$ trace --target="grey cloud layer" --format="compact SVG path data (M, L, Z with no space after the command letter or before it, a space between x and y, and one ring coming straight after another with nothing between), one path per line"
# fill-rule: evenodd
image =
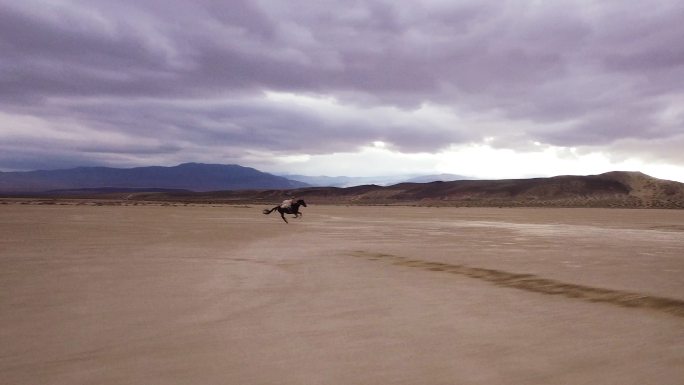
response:
M561 146L604 145L643 139L656 144L684 134L684 22L684 6L676 1L653 4L634 1L614 2L446 1L410 2L380 1L131 1L0 1L0 111L39 117L47 121L71 119L95 131L112 131L131 138L151 138L149 148L137 151L172 155L194 146L217 146L238 156L248 149L286 153L316 153L346 151L373 140L385 140L403 151L433 151L455 143L494 135L500 147L533 140ZM404 123L367 120L362 117L365 109L393 106L401 110L412 111L426 103L453 109L455 115L468 114L499 117L503 124L485 129L461 126L440 127L411 120ZM333 96L341 103L353 106L349 116L331 119L316 111L263 101L263 91ZM126 143L88 145L88 140L70 143L74 150L106 154L124 151ZM0 127L0 137L11 127ZM102 162L117 161L103 155Z

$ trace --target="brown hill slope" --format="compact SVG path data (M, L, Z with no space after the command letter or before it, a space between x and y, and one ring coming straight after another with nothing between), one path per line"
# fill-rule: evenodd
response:
M449 182L415 183L404 183L386 187L369 185L346 188L320 187L283 190L228 191L204 193L177 193L131 194L128 199L194 202L243 202L276 204L285 197L295 196L314 203L353 204L409 204L455 206L477 206L604 207L663 208L684 208L684 183L657 179L641 173L616 171L598 175L582 176L560 176L545 178L498 180L465 180Z

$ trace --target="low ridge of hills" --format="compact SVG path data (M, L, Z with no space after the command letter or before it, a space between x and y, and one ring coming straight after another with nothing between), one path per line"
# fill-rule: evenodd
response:
M226 203L255 203L276 204L286 197L294 196L315 204L419 205L434 206L547 207L614 207L637 208L684 208L684 183L658 179L639 172L615 171L597 175L577 176L566 175L546 178L491 180L462 180L446 182L416 183L402 183L390 186L364 185L345 188L327 187L313 187L285 190L278 189L243 191L224 191L204 193L166 192L152 194L133 194L131 199L166 201Z
M0 193L22 193L51 192L63 194L79 192L117 192L175 190L206 191L256 189L290 189L308 186L304 183L262 172L255 169L236 165L205 164L199 163L186 163L170 167L157 166L129 168L85 167L57 170L45 170L22 172L0 172Z

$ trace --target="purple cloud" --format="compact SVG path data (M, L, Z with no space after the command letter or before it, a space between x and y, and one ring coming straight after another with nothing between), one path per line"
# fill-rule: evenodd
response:
M94 163L181 159L187 148L204 147L227 152L237 160L251 150L279 154L347 152L379 139L404 152L437 151L452 145L495 137L497 146L524 149L532 140L559 146L586 146L630 152L635 146L617 145L623 141L664 142L684 135L684 113L678 107L684 99L684 7L673 1L658 4L559 2L537 4L516 1L408 2L364 1L342 2L277 1L179 2L161 1L15 2L0 0L0 111L7 117L0 121L0 135L5 151L20 161L1 160L0 169L28 165L50 135L41 138L19 133L7 116L34 117L44 126L60 122L52 128L55 139L70 122L81 127L82 134L107 132L121 139L110 143L105 138L92 144L71 137L55 141L54 157ZM268 101L266 92L289 93L314 98L335 98L339 110L332 116L324 110ZM454 122L462 118L495 120L499 123L480 126L436 122L415 112L427 105L451 111ZM9 146L20 137L23 148ZM390 112L395 110L401 119L392 119ZM130 158L110 156L129 152Z

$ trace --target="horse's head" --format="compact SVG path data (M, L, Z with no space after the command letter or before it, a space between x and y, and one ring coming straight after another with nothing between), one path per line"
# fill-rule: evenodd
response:
M301 206L307 207L307 205L304 200L300 199L296 201L296 203Z

